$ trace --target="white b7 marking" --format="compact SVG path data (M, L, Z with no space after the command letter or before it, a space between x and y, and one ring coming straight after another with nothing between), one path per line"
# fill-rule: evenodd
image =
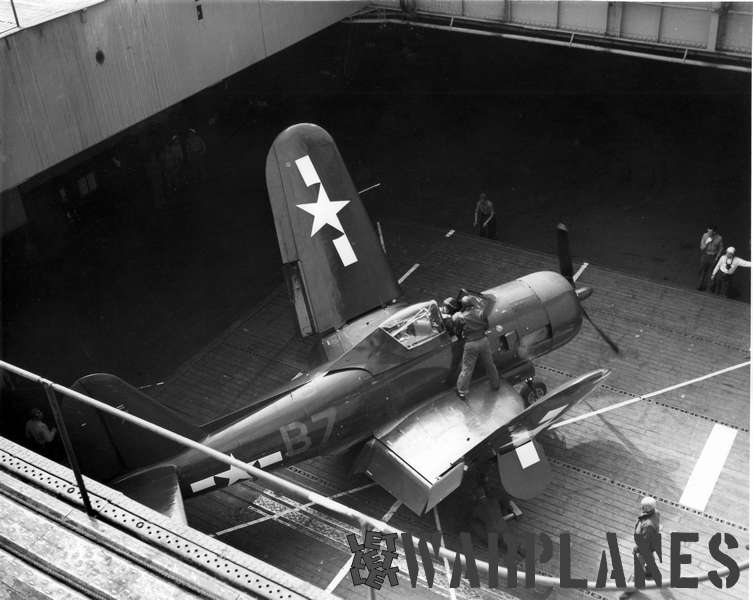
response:
M308 450L312 445L312 441L309 435L309 426L303 422L295 421L279 428L283 443L286 449L286 456L291 457L300 454ZM330 439L336 421L337 413L335 407L331 407L312 415L310 419L312 426L315 422L325 420L326 422L325 430L319 445L324 447Z
M737 434L737 430L719 424L715 424L697 461L679 501L682 505L701 511L705 509L726 461Z

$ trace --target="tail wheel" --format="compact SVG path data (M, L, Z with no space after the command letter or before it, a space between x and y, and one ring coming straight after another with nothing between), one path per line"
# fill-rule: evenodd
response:
M541 379L535 378L526 380L521 391L521 395L528 406L543 398L547 393L548 389L545 383Z

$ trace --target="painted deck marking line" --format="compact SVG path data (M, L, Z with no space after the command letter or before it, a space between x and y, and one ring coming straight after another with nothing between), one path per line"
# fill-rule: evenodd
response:
M573 280L576 281L589 265L589 263L587 262L583 262L573 277Z
M573 418L562 421L551 426L551 430L567 425L601 414L647 399L690 385L733 371L750 365L751 361L746 361L690 380L664 388L660 390L626 400Z
M352 558L349 558L340 570L324 590L331 594L350 570L352 563ZM390 508L384 515L381 520L385 522L388 522L399 508L402 503L400 500L396 500ZM375 483L370 485L376 485Z
M377 226L378 236L379 238L381 247L384 254L387 255L386 250L381 224L378 220L376 224Z
M392 518L402 504L401 500L396 500L387 512L382 518L382 521L387 522Z
M448 560L443 556L442 558L447 579L449 594L451 600L456 600L455 588L450 587L451 573ZM437 507L435 506L433 510L435 522L437 530L440 534L440 542L441 546L445 547L445 542Z
M353 559L349 558L328 585L325 589L325 592L332 593L349 572Z
M364 189L357 192L359 196L360 195L366 192L381 186L381 182L374 184Z
M715 424L694 467L680 499L679 503L693 509L704 511L713 491L736 438L737 430L719 424Z
M453 236L455 232L455 230L454 229L450 229L445 235L446 238L449 238Z
M139 386L138 389L141 390L147 389L151 387L156 387L164 385L164 381L160 381L153 384L146 384L142 386Z
M248 522L243 523L218 531L214 535L215 537L270 520L275 520L282 517L316 505L315 501L299 505L293 508L289 508ZM330 499L336 499L340 497L354 493L373 487L377 485L373 482L368 484L337 493L328 497Z
M406 280L420 265L419 263L415 263L398 281L399 284L402 284L404 280Z

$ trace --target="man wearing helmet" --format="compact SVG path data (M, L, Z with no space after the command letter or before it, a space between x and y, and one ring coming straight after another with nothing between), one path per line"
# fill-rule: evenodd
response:
M455 334L453 319L452 320L453 315L459 311L460 305L457 299L453 297L448 297L440 304L440 313L446 330L451 334Z
M734 274L738 267L751 267L751 263L735 256L735 247L728 247L725 254L719 258L711 276L713 284L713 292L730 298L732 289L731 283Z
M634 531L634 537L636 544L633 550L634 555L639 563L643 567L646 578L652 578L653 576L649 561L653 560L653 553L656 552L661 559L660 530L660 516L656 508L656 500L651 497L644 497L641 501L641 512L637 520Z
M485 369L492 388L496 390L500 386L499 374L493 361L491 348L486 333L488 326L488 322L483 313L478 299L470 295L465 295L460 300L462 311L454 314L453 319L454 329L464 341L464 345L461 370L457 380L457 395L464 400L469 390L471 378L477 361L480 357Z

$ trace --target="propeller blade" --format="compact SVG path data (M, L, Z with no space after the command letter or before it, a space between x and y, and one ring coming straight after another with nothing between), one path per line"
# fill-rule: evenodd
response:
M569 235L567 227L560 222L557 226L557 248L561 275L567 279L573 286L574 284L573 276L574 272L573 265L570 253L569 242Z
M586 319L593 327L600 336L610 347L615 354L620 355L620 351L617 345L609 338L607 334L600 329L590 317L581 304L581 308L583 315Z

